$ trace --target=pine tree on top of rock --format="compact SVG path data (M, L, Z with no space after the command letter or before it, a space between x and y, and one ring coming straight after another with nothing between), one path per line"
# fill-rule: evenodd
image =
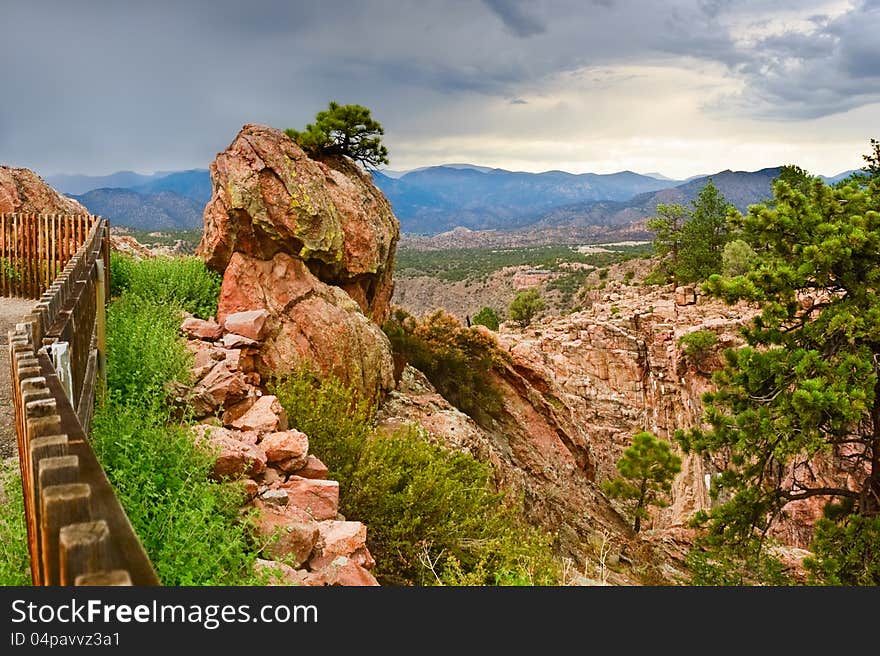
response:
M381 135L385 135L383 127L371 117L369 109L357 104L341 105L332 100L326 110L317 113L315 123L306 125L305 130L299 131L289 128L284 132L310 155L342 155L362 164L367 170L389 163L387 148L381 143Z

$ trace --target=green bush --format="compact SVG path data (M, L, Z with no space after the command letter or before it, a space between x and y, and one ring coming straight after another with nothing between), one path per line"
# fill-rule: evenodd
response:
M110 256L110 290L111 298L118 297L131 287L132 272L138 264L136 260L129 256L124 255L115 251L111 251Z
M518 292L510 305L508 311L510 318L520 324L521 328L529 325L537 313L541 312L544 308L545 304L539 293L536 289L532 288Z
M811 575L812 582L823 585L848 586L880 586L880 517L874 517L851 514L834 517L838 506L831 505L826 511L826 516L816 521L813 541L811 548L814 556L803 561Z
M665 266L660 265L649 273L643 280L643 285L647 286L658 285L664 285L669 281L670 275Z
M482 325L494 331L498 330L500 323L498 315L493 308L486 306L481 309L473 318L472 321L473 325Z
M684 335L678 339L678 343L683 349L686 356L699 367L703 365L712 352L717 343L717 336L715 332L711 330L699 330Z
M272 394L276 395L288 415L292 425L309 436L310 451L320 455L321 459L328 466L330 478L340 481L342 499L348 496L347 482L351 480L355 463L371 430L374 407L367 401L356 399L349 388L336 379L327 380L322 383L307 369L302 369L282 381L277 379L269 382L268 386Z
M739 276L747 274L751 269L756 256L755 252L747 242L738 239L726 243L722 252L722 272L724 276L731 277Z
M20 473L14 460L0 462L0 586L22 586L31 584L30 563Z
M243 490L213 481L209 477L213 461L210 454L195 443L187 427L170 424L165 416L157 412L151 413L139 404L111 403L98 408L93 421L92 444L136 532L140 538L164 585L246 585L254 580L253 565L257 555L249 542L248 526L238 514L243 499Z
M244 492L233 484L218 483L210 478L212 455L194 441L188 425L172 418L172 411L166 400L169 382L187 383L191 358L179 333L182 310L217 302L208 297L207 277L201 262L190 260L155 260L139 262L122 258L112 269L120 295L108 308L107 331L107 392L97 405L92 424L91 444L164 585L248 585L263 580L252 572L258 547L251 543L249 525L239 512ZM152 282L157 284L156 294L149 293ZM170 277L160 285L162 274Z
M477 331L465 328L453 317L439 309L420 323L400 313L382 327L389 338L396 357L401 358L424 373L441 394L452 404L483 425L487 425L502 407L500 394L491 382L491 372L496 362L504 356L497 348L493 340Z
M111 255L111 293L121 293L125 291L132 295L146 299L157 305L166 305L180 308L200 318L207 319L215 316L221 283L220 275L208 269L198 257L180 257L174 258L160 257L139 261L119 254L115 256Z
M549 551L549 536L525 525L519 514L519 505L492 489L492 469L465 453L453 451L432 443L411 428L389 435L374 433L370 425L371 409L365 405L352 403L353 393L334 380L320 385L305 372L270 385L286 410L291 426L310 434L310 443L340 483L341 512L368 525L368 546L377 560L376 575L383 583L401 585L448 584L551 584L557 580L559 570Z
M570 304L573 296L584 284L591 271L587 269L576 269L576 270L565 272L547 283L545 287L546 291L558 290L560 293L560 302L564 307Z
M455 452L429 442L412 429L389 435L376 435L365 441L344 505L348 513L366 522L369 528L371 549L380 564L379 571L389 582L422 584L445 583L492 584L516 570L536 584L552 582L553 574L547 539L542 545L539 533L524 526L516 515L516 506L491 488L492 468L465 453ZM480 581L468 578L478 572ZM433 574L428 562L435 562Z

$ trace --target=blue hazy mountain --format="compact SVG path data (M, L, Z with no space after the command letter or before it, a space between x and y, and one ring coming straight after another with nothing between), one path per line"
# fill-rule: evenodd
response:
M170 191L160 191L149 193L140 193L130 189L120 189L109 188L91 190L83 194L70 196L81 203L93 213L109 219L111 226L117 225L146 230L162 230L199 229L203 227L203 218L204 204Z
M131 190L147 195L163 192L171 192L185 198L191 199L204 206L210 199L213 191L208 169L194 169L191 170L169 173L141 184L128 186Z
M749 205L767 201L773 198L772 182L780 173L782 167L772 167L754 171L736 171L726 170L710 175L690 179L683 183L656 191L639 194L625 201L591 201L561 206L532 219L528 224L537 229L564 227L604 226L617 227L633 224L655 215L657 204L679 204L689 208L710 179L724 196L726 200L742 212L746 212ZM827 184L832 184L849 176L856 171L849 171L830 177L820 176Z
M146 184L158 177L165 175L167 173L159 173L151 175L140 174L132 171L120 171L109 175L99 176L76 174L62 174L46 176L46 181L54 188L65 195L79 195L95 189L104 188L129 188Z
M207 168L176 172L162 171L149 176L125 171L103 176L68 175L47 177L47 181L57 189L79 201L92 212L108 218L112 225L121 225L139 229L197 229L203 226L203 210L211 196L212 186Z
M580 202L606 200L625 201L640 193L663 189L675 183L627 171L610 174L576 174L560 171L538 173L518 172L459 164L416 169L393 178L378 171L373 174L376 184L388 198L404 232L434 234L459 226L475 229L507 229L524 227L537 216L558 207Z
M530 227L602 225L620 226L653 214L657 203L690 203L710 177L729 201L744 211L748 205L771 197L770 181L780 173L778 167L752 171L722 171L709 176L696 176L683 181L670 180L657 173L645 175L627 171L610 174L576 174L560 171L538 173L518 172L460 163L401 171L373 171L373 180L388 198L404 232L432 235L460 226L472 229L526 229ZM46 178L56 189L73 196L93 212L108 217L112 224L146 229L201 228L203 210L213 191L207 168L182 171L161 171L148 176L124 170L107 176L64 175ZM831 184L852 174L852 170L828 177L819 176Z

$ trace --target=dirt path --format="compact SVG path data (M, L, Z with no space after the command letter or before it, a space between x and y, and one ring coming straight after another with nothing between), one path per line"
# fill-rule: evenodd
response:
M15 298L0 298L0 459L17 455L16 440L14 426L14 409L11 399L10 369L8 359L8 332L35 306L35 301Z

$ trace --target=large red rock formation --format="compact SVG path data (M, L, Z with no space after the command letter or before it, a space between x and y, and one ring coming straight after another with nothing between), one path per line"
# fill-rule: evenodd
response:
M269 313L258 367L263 374L282 373L309 362L325 375L335 375L368 395L393 388L391 348L379 325L388 317L392 292L393 259L400 228L387 200L364 172L346 158L313 161L281 131L264 126L246 125L228 148L217 156L210 168L214 191L205 211L205 233L197 251L207 264L224 275L217 318L221 324L230 313L264 309Z
M0 213L14 212L29 213L45 213L90 214L88 210L75 200L65 197L50 186L40 177L30 169L0 166Z

